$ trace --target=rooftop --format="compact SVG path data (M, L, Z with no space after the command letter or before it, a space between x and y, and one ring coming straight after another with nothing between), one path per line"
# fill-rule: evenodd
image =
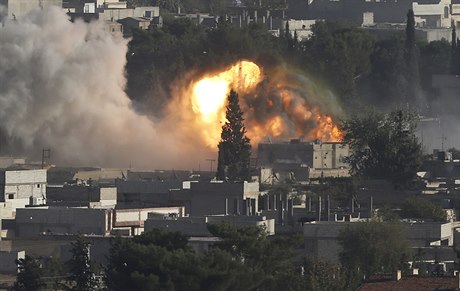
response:
M459 279L455 277L430 277L412 276L407 277L402 277L399 281L394 280L378 281L371 282L365 283L357 290L361 291L423 291L442 290L459 290Z

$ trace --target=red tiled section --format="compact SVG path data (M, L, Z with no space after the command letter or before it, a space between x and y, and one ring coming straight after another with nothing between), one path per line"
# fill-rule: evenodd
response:
M363 284L358 290L361 291L424 291L445 290L443 291L452 290L460 290L458 285L459 279L454 277L422 277L415 276L411 277L404 277L397 281L371 282Z

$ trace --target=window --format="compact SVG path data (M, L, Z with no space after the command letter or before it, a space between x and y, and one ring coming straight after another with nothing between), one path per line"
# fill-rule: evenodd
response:
M40 184L37 184L37 188L40 188Z
M8 194L8 199L14 199L14 194Z

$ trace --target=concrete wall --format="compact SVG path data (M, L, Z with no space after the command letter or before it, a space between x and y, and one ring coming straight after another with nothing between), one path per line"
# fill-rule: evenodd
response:
M18 271L18 267L15 261L15 260L24 259L25 257L25 251L12 251L10 252L0 251L0 273L7 274L16 274Z
M109 233L112 227L111 222L111 210L103 209L75 208L48 208L43 207L39 208L33 208L17 209L16 214L16 225L15 232L17 237L33 237L41 235L43 233L66 234L79 234L77 233L90 234L105 235Z
M13 217L17 208L23 208L27 205L40 205L46 203L46 196L47 174L46 170L39 169L41 170L30 170L8 171L0 172L0 202L2 202L2 209L3 217Z
M330 222L322 221L320 222L305 223L303 226L303 232L305 241L305 253L308 258L324 259L333 262L338 262L341 248L337 240L338 234L348 226L352 227L361 222ZM458 227L457 223L420 222L409 222L405 223L406 231L406 237L409 241L411 247L415 248L442 245L441 241L444 241L443 245L453 245L453 228Z
M149 217L149 213L153 213L157 214L168 215L172 214L177 217L183 217L185 212L185 207L159 207L157 208L153 208L131 209L115 209L113 217L113 225L116 227L124 227L128 226L133 227L144 227L144 223L147 219Z
M254 215L258 208L259 183L219 183L199 182L197 183L191 183L190 187L188 200L190 204L189 211L190 216L220 215L231 214L244 214L246 202L252 199L252 215Z

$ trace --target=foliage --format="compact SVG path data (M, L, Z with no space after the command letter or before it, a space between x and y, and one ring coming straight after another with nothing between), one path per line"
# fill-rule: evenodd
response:
M110 251L109 262L106 271L106 282L109 290L170 290L174 289L179 290L199 290L201 281L204 275L202 262L190 249L185 246L183 242L188 240L183 236L178 233L170 233L160 230L156 230L152 232L147 232L131 240L118 238L114 243Z
M442 222L446 221L447 217L446 212L439 206L423 198L416 197L414 198L410 198L404 201L404 202L401 206L401 216L404 218L412 218L429 219Z
M97 290L98 286L94 271L93 272L92 262L90 261L89 248L90 243L84 240L83 236L79 235L74 242L70 243L72 247L70 251L72 253L72 257L68 262L70 274L71 274L68 279L73 286L70 290L84 291Z
M344 277L343 270L341 270L339 266L326 261L314 260L316 261L307 261L305 269L305 275L307 283L308 290L317 291L339 291L346 290L346 283Z
M351 101L356 94L356 80L369 72L370 66L370 54L374 45L374 39L370 34L347 22L329 21L319 21L311 28L313 36L304 43L305 53L308 59L312 69L319 72L328 79L337 92L340 98L345 101Z
M421 145L415 135L416 121L416 117L413 113L401 110L398 110L386 115L373 111L369 111L363 116L356 116L342 123L342 129L344 133L343 141L350 146L352 152L348 158L352 174L360 176L365 176L373 178L382 178L391 180L396 187L408 187L411 181L416 177L416 173L421 165L422 154Z
M400 104L402 99L402 94L407 86L406 76L404 74L404 43L401 37L394 36L390 38L376 42L372 52L370 56L371 68L370 84L372 88L372 92L378 97L371 101L376 105L381 105Z
M240 109L238 95L235 91L232 90L228 96L228 103L226 107L226 122L222 127L221 140L218 145L218 165L217 176L219 180L240 181L247 181L250 179L249 166L251 151L250 139L246 135L246 129L244 125L243 113Z
M377 213L376 217L375 217L377 221L388 222L396 222L400 220L400 217L398 213L392 209L387 205L382 206L384 207L379 208Z
M156 230L151 233L145 233L131 240L119 238L114 242L110 251L109 262L106 271L106 280L109 290L258 290L279 290L285 287L289 290L302 290L302 281L299 273L294 270L289 249L294 242L290 239L281 239L271 240L267 238L265 231L259 228L236 228L233 224L209 225L211 232L222 240L204 254L197 254L181 243L169 243L169 239L182 243L186 238L177 233L169 233L164 231Z
M439 41L434 41L420 46L420 78L422 86L427 90L431 88L431 83L432 75L437 74L449 74L450 69L451 53L451 47L449 42L445 40ZM460 64L458 66L460 69Z
M402 259L408 252L408 244L404 234L404 229L401 224L370 222L362 222L349 226L339 233L338 241L342 248L339 256L341 264L347 268L351 274L357 274L361 273L367 277L378 272L386 273L395 271L400 265Z
M49 258L43 259L42 275L42 279L46 282L48 288L52 287L54 291L55 290L59 290L64 288L65 284L63 282L67 275L67 269L64 263L58 258L51 257Z
M343 177L339 178L328 178L324 179L324 192L330 195L330 198L338 203L338 205L342 207L346 207L350 205L352 196L357 192L357 185L355 179L352 177Z
M215 248L226 252L231 255L232 259L242 263L240 267L246 269L246 274L252 278L252 288L246 287L242 289L248 290L301 290L304 283L300 276L300 273L294 267L292 262L293 252L293 247L300 245L300 238L295 236L293 237L267 237L266 230L259 227L238 227L231 223L223 222L219 224L209 224L207 229L215 236L221 238L221 241L215 244Z
M460 159L460 150L459 150L454 147L452 148L450 148L446 151L451 152L452 156L453 161L454 160L456 160Z
M41 277L42 275L42 271L40 262L36 259L26 255L24 259L15 260L17 265L18 265L19 271L16 278L16 282L14 283L13 290L18 291L33 291L40 290L46 286L44 282Z
M262 25L252 24L243 28L235 27L221 21L216 29L209 30L202 26L196 25L193 21L186 18L165 18L163 27L146 30L133 30L133 36L128 46L126 71L127 75L127 93L133 99L144 103L149 110L157 116L161 116L162 110L172 94L173 82L197 76L205 72L212 71L220 67L225 67L239 59L266 60L275 64L282 54L282 49L277 38L273 37Z

